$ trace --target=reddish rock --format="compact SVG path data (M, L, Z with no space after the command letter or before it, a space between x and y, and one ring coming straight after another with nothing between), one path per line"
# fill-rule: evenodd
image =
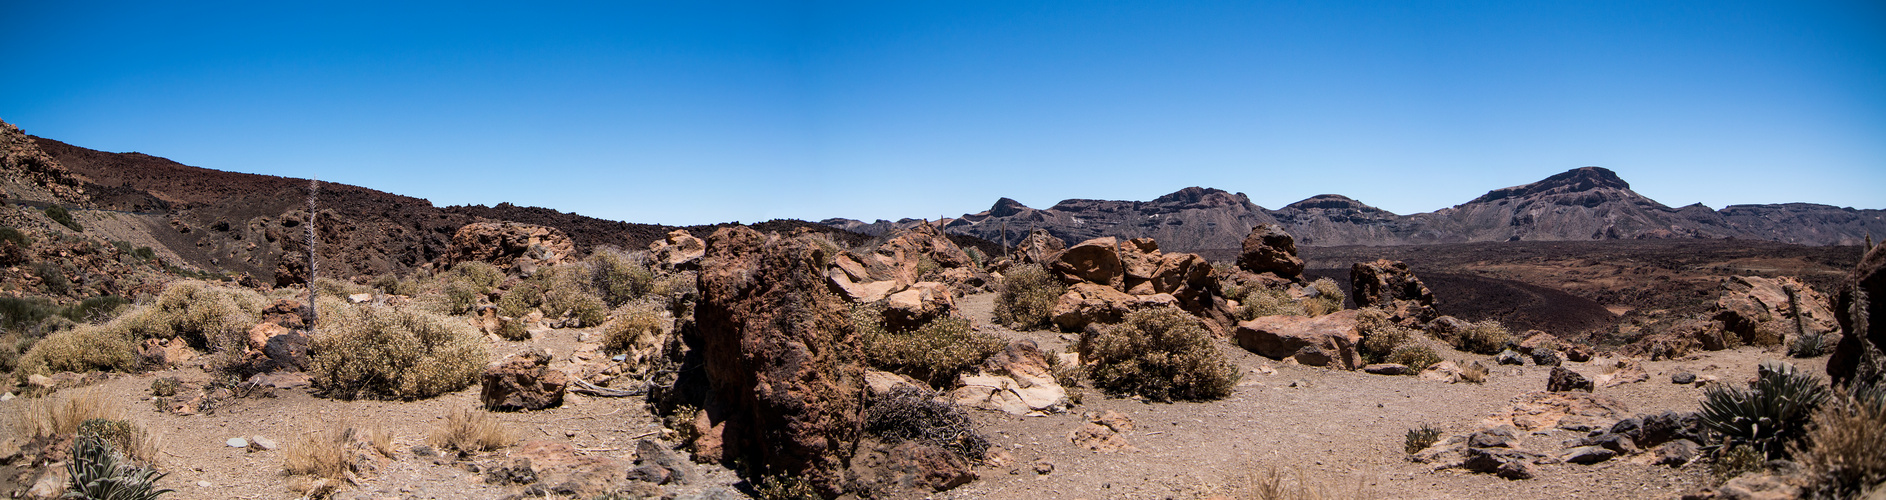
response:
M912 285L909 289L889 295L884 300L885 307L883 314L886 328L896 331L907 331L916 329L936 319L952 314L956 308L948 286L940 283L932 282L920 282Z
M1081 282L1073 285L1059 298L1050 313L1050 318L1062 331L1077 332L1094 323L1115 323L1121 321L1140 299L1104 285Z
M1273 359L1291 358L1304 365L1325 366L1352 371L1363 366L1356 347L1362 339L1357 327L1357 310L1347 310L1314 318L1286 315L1261 317L1237 324L1236 335L1238 344L1248 350Z
M1772 278L1749 276L1730 277L1724 284L1722 293L1713 305L1712 319L1721 324L1724 331L1738 336L1743 344L1758 345L1774 345L1789 337L1801 334L1818 335L1835 331L1838 327L1834 313L1828 306L1833 302L1804 283L1790 277Z
M1576 372L1561 366L1555 366L1549 375L1547 387L1548 392L1567 392L1577 390L1588 392L1593 391L1593 382L1582 375Z
M1065 250L1067 245L1063 240L1042 229L1035 229L1017 245L1016 252L1021 262L1028 263L1047 264L1053 256Z
M1431 291L1401 262L1383 259L1368 263L1356 263L1351 268L1352 297L1358 307L1380 307L1388 310L1397 322L1407 326L1420 326L1436 319L1438 315L1433 308L1434 298Z
M1297 250L1292 236L1279 227L1269 224L1259 224L1245 237L1237 262L1239 268L1252 273L1270 273L1283 278L1294 280L1300 276L1304 267L1304 262L1297 254Z
M842 491L845 465L857 443L864 377L856 332L848 317L849 305L826 285L830 247L805 237L766 236L747 227L729 227L709 235L699 281L701 301L696 314L713 406L725 408L716 417L724 460L740 459L749 465L804 479L823 493L832 497Z
M1837 296L1834 309L1844 336L1835 347L1828 361L1827 372L1835 383L1846 384L1859 383L1886 384L1886 271L1886 244L1870 250L1843 283Z
M545 352L528 352L523 355L494 364L486 368L481 377L481 400L487 410L498 411L538 410L561 406L569 379L563 372L549 368L550 356Z
M454 235L452 248L442 259L448 265L471 261L480 261L492 264L509 273L518 274L529 274L538 267L575 261L575 245L561 230L550 227L509 222L480 222L464 225Z
M288 329L305 329L309 321L310 312L307 307L298 300L292 299L279 299L272 305L262 311L262 322L273 323Z
M664 239L653 241L649 246L649 252L658 266L667 269L697 269L700 258L705 254L705 243L700 239L693 236L687 231L682 228L668 232Z
M1085 241L1057 254L1050 259L1049 270L1057 275L1066 284L1090 283L1106 286L1123 292L1125 267L1117 250L1118 239L1110 237L1103 237Z

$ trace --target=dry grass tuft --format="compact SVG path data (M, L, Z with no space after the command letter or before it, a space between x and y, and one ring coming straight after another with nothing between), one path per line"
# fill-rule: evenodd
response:
M1252 472L1234 480L1229 496L1236 500L1347 500L1375 498L1359 477L1352 486L1345 487L1333 486L1299 469L1293 469L1289 474L1274 466L1269 466L1260 470Z
M1809 472L1816 483L1815 488L1827 498L1859 498L1869 488L1886 481L1886 389L1863 385L1849 391L1840 391L1814 415L1812 428L1808 431L1802 447L1794 453Z
M446 421L432 432L427 440L442 451L454 450L463 455L472 455L480 452L494 450L510 446L516 439L514 435L502 426L499 420L482 411L466 409L460 409L448 414Z
M303 434L289 444L284 451L284 471L290 475L304 475L341 483L353 483L360 464L350 449L355 432L354 428L338 425L332 426Z
M24 402L14 416L14 428L26 436L39 437L76 434L83 422L95 419L120 420L122 413L106 405L104 396L95 390L83 389L73 389Z
M1450 340L1457 350L1479 354L1489 355L1496 354L1507 348L1514 340L1512 334L1501 324L1495 320L1485 320L1485 321L1470 323Z
M1303 307L1309 316L1319 316L1341 311L1346 297L1337 283L1329 278L1322 278L1313 282L1311 286L1318 292L1318 296L1304 301Z
M1490 374L1490 369L1479 361L1474 361L1469 366L1462 370L1461 375L1462 380L1471 383L1480 384L1485 382Z

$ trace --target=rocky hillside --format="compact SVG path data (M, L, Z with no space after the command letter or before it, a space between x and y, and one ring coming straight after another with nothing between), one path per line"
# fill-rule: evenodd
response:
M1174 248L1193 251L1236 248L1235 237L1259 223L1276 222L1306 246L1387 245L1521 241L1570 241L1640 239L1754 239L1813 245L1858 245L1869 234L1886 234L1886 210L1862 210L1806 203L1731 206L1717 211L1699 204L1673 208L1634 192L1615 172L1599 167L1582 167L1534 183L1493 190L1469 202L1429 213L1398 215L1337 194L1318 195L1272 211L1253 204L1244 195L1193 186L1148 202L1073 199L1046 209L1032 209L1005 197L989 210L945 221L945 230L999 241L1005 227L1012 240L1038 227L1071 243L1099 236L1154 237ZM865 222L833 218L827 225L875 234L913 224L914 220Z

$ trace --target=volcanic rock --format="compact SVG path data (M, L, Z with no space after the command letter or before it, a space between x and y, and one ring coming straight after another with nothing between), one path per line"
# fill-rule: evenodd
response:
M1301 275L1304 265L1302 259L1298 257L1294 239L1280 227L1268 224L1262 224L1253 228L1243 241L1242 248L1237 260L1238 268L1253 273L1271 273L1282 278L1295 279Z
M1250 351L1274 359L1291 358L1304 365L1325 366L1347 370L1353 370L1362 367L1361 359L1356 349L1361 339L1356 320L1358 310L1347 310L1314 318L1289 315L1269 316L1238 323L1235 334L1239 345Z
M574 243L560 230L550 227L508 222L481 222L462 226L454 236L452 250L442 258L447 266L468 261L480 261L492 264L511 274L529 274L539 266L573 262L575 258Z
M563 372L549 368L551 358L547 352L531 351L516 357L488 366L481 376L481 400L486 410L501 411L538 410L561 406L569 379Z
M1049 270L1059 276L1063 283L1071 286L1080 283L1090 283L1106 286L1118 291L1124 292L1124 265L1117 249L1118 240L1111 237L1105 237L1085 241L1075 245L1050 258Z
M699 260L705 253L705 243L684 229L676 229L668 233L663 239L650 243L648 249L658 266L672 270L683 270L698 269Z
M1407 265L1401 262L1383 259L1368 263L1355 263L1350 272L1353 299L1359 308L1380 307L1388 310L1397 322L1409 326L1418 326L1437 319L1438 315L1433 308L1434 298L1432 292L1412 273Z
M1842 284L1834 306L1843 336L1828 360L1827 371L1834 382L1840 384L1886 384L1886 245L1879 245L1870 250Z
M1552 370L1548 379L1547 390L1551 392L1566 392L1576 390L1591 392L1593 388L1593 383L1582 375L1576 372L1556 365Z

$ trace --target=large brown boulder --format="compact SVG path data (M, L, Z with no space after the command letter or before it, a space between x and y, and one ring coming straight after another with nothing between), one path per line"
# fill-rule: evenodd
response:
M1050 262L1050 258L1067 248L1066 243L1043 229L1036 228L1017 245L1016 251L1021 262L1043 264Z
M1106 286L1092 283L1079 282L1069 287L1068 291L1061 296L1050 311L1050 319L1064 331L1075 332L1081 331L1088 325L1094 323L1116 323L1122 320L1126 314L1132 310L1138 301L1135 297Z
M974 263L967 253L938 230L935 225L925 222L887 240L878 247L878 252L893 254L900 253L909 257L913 266L919 256L928 257L942 269L965 267L973 267Z
M1117 252L1122 264L1123 279L1121 290L1134 295L1148 295L1161 292L1155 290L1155 286L1152 282L1158 271L1163 257L1154 238L1136 238L1118 245Z
M741 461L759 469L804 479L829 497L841 494L845 467L858 441L864 374L856 331L847 314L850 307L827 284L830 247L811 240L809 236L789 237L766 235L742 226L719 229L707 239L707 250L698 279L701 300L696 315L710 391L710 421L705 427L718 430L707 441L718 441L721 459Z
M1118 251L1118 239L1111 237L1103 237L1084 241L1057 254L1050 258L1049 270L1054 273L1066 284L1091 283L1109 287L1124 292L1124 266Z
M1068 403L1067 392L1056 380L1046 356L1032 340L1020 340L986 360L975 374L961 373L956 382L958 387L948 394L960 406L999 410L1015 415L1056 413L1066 410Z
M1383 259L1368 263L1355 263L1351 270L1352 297L1358 307L1380 307L1389 311L1396 321L1408 326L1423 325L1437 318L1438 314L1433 308L1434 298L1432 292L1413 274L1405 263Z
M1357 347L1362 338L1356 322L1358 310L1347 310L1314 318L1289 315L1268 316L1238 323L1235 334L1239 345L1248 350L1273 359L1293 358L1299 363L1312 366L1326 366L1352 371L1363 366Z
M568 384L568 376L561 371L548 367L551 358L548 353L534 351L488 366L481 375L481 401L487 410L498 411L539 410L561 406Z
M916 329L937 319L954 313L956 308L949 286L935 282L919 282L903 291L891 294L884 299L884 310L883 314L885 326L895 331L907 331Z
M1271 224L1258 224L1244 239L1237 263L1239 268L1252 273L1270 273L1283 278L1294 279L1300 276L1304 267L1304 262L1297 254L1297 250L1292 236L1279 227Z
M1724 331L1738 335L1744 344L1763 345L1776 345L1791 336L1803 334L1818 335L1835 331L1838 326L1828 298L1796 279L1791 277L1771 278L1751 276L1735 276L1724 282L1722 294L1715 301L1713 319L1721 324Z
M1827 371L1835 383L1865 383L1878 384L1886 382L1886 303L1886 262L1886 244L1870 249L1840 288L1834 306L1843 335L1828 361Z
M454 234L452 247L442 259L448 265L471 261L480 261L492 264L509 273L530 275L537 267L571 262L575 260L575 246L571 239L560 230L552 227L510 222L482 222L464 225Z
M686 229L676 229L668 233L664 239L653 241L648 248L649 252L653 257L657 265L666 269L698 269L699 260L705 253L705 242L698 238L693 236Z

